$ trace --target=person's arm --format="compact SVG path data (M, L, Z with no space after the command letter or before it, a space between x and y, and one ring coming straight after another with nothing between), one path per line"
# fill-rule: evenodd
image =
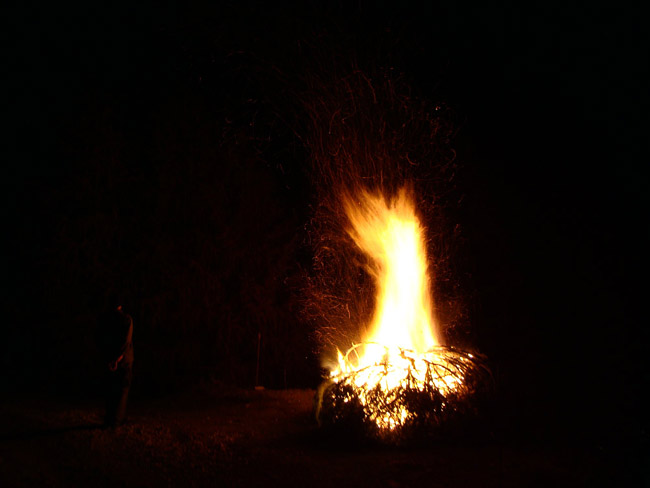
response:
M119 357L118 362L122 359L132 341L133 327L133 321L130 315L125 315L129 322L128 329L124 341L123 341L119 351Z
M133 328L133 323L132 318L128 315L126 315L129 321L129 325L125 339L120 346L119 355L116 360L109 362L109 368L111 371L115 371L120 363L123 359L126 352L132 340Z
M121 355L115 361L111 362L110 362L108 366L110 371L116 371L119 363L123 358L123 355Z

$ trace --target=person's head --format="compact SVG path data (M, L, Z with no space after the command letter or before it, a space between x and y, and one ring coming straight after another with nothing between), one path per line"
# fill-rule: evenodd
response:
M121 312L123 308L123 299L120 293L114 291L110 291L106 293L105 298L104 310L107 312L114 312L116 311Z

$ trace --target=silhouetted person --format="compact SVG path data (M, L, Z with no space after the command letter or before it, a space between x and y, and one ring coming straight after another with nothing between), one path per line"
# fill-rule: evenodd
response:
M133 335L133 322L131 316L124 312L121 304L105 313L100 322L99 341L103 360L106 367L106 410L105 425L114 427L122 424L125 418L127 401L133 374L132 369L134 356L132 339Z

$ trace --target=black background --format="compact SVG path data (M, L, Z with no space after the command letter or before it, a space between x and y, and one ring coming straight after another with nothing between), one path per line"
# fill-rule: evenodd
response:
M212 376L246 386L253 384L258 330L263 332L262 381L269 386L315 387L320 373L309 325L302 321L295 297L300 269L311 261L303 232L314 203L305 161L308 152L280 116L295 109L288 86L301 75L311 46L335 56L354 58L361 68L390 67L406 75L416 96L454 108L459 132L452 143L463 168L458 183L465 198L456 217L468 242L462 258L471 288L472 341L489 356L496 377L504 423L528 435L568 432L599 436L645 437L640 397L646 382L647 171L645 128L647 120L647 37L640 10L630 6L502 3L489 6L442 2L425 8L401 3L343 2L297 7L252 2L208 3L192 6L45 5L9 10L8 141L5 169L7 286L3 373L12 389L46 387L59 392L87 387L94 375L93 325L110 292L119 292L135 320L140 390L160 391L183 378Z

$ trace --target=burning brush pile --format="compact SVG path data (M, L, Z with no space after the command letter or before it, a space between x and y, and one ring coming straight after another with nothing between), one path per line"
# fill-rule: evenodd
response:
M319 390L319 409L317 413L320 424L355 423L373 437L393 439L432 431L471 411L471 399L483 389L489 376L489 371L482 357L442 345L436 334L429 281L424 231L416 215L409 190L402 188L394 199L388 200L381 195L361 191L357 200L347 199L345 206L349 223L348 233L356 244L368 257L367 270L374 278L377 293L375 312L364 342L351 346L345 354L338 351L337 364L331 368L329 377Z
M487 372L485 365L471 354L440 345L424 353L383 346L385 353L379 361L362 367L357 362L351 363L346 356L341 359L341 369L333 371L330 378L320 389L318 418L323 423L351 422L361 421L361 426L375 437L381 438L404 435L411 432L427 433L453 421L461 415L471 413L469 398L483 387L481 375ZM358 346L354 346L347 352L356 351Z
M358 71L339 82L317 86L319 95L307 107L313 121L313 132L310 144L320 200L311 230L315 250L314 273L307 291L312 294L308 308L317 323L323 349L323 363L328 373L317 394L317 419L321 425L357 430L371 437L394 442L439 431L475 409L475 400L489 387L491 376L483 357L445 344L436 318L443 316L448 327L453 321L455 297L449 290L450 276L445 263L450 239L441 211L454 171L454 155L449 149L450 128L439 114L435 115L406 95L400 95L393 80L386 77L377 84ZM434 289L444 297L443 306L434 306ZM421 218L438 229L429 236ZM424 203L423 209L416 209L416 202ZM427 253L433 249L433 260Z

